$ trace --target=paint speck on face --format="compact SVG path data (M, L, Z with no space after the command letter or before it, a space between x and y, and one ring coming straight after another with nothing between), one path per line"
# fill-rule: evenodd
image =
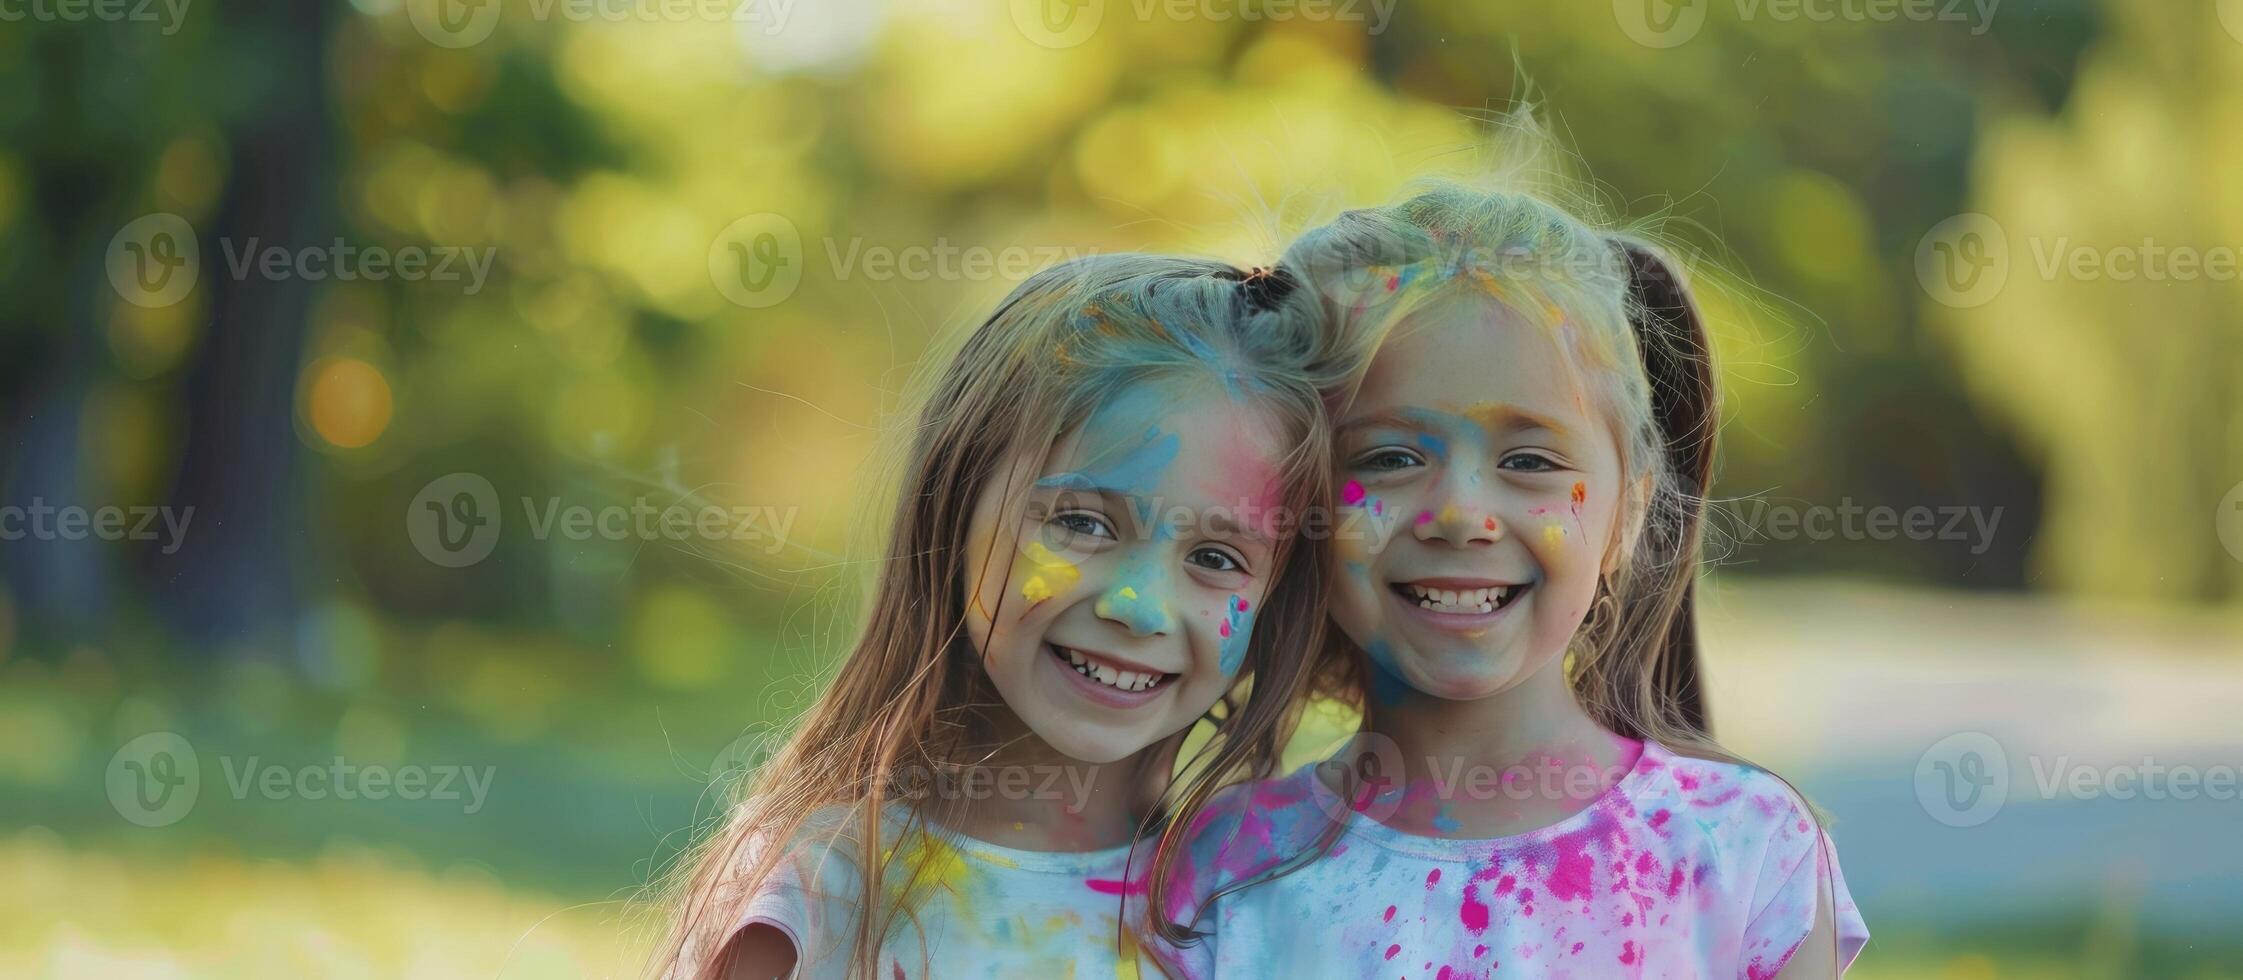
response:
M1218 628L1218 634L1221 640L1219 650L1219 668L1225 676L1234 676L1242 666L1247 650L1247 641L1251 626L1252 618L1248 611L1250 603L1246 598L1233 594L1226 603L1226 616Z
M1458 513L1456 508L1452 505L1448 505L1443 507L1439 515L1439 520L1446 524L1453 524L1457 522L1458 518Z
M1076 565L1053 553L1041 541L1031 541L1022 551L1021 560L1016 564L1015 575L1026 575L1021 588L1023 597L1031 606L1066 591L1076 583L1080 574Z
M1358 505L1365 499L1366 492L1361 483L1355 480L1349 480L1343 485L1341 493L1342 502L1349 505Z
M1435 514L1431 511L1421 511L1417 516L1415 520L1416 524L1421 526L1435 521Z
M1586 503L1586 489L1585 482L1576 482L1571 488L1571 503L1576 512Z
M1568 534L1567 529L1561 525L1553 523L1544 526L1542 535L1546 545L1554 548L1562 545Z
M1497 530L1497 525L1493 516L1489 516L1484 519L1483 528L1488 531L1492 532Z
M1375 516L1383 516L1384 508L1383 499L1374 499L1372 508Z

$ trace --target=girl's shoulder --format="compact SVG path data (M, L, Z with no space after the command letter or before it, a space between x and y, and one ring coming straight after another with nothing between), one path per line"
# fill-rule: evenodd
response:
M1665 746L1647 741L1635 772L1640 779L1630 780L1630 803L1637 819L1663 836L1681 834L1711 838L1714 842L1732 845L1805 846L1820 837L1819 821L1801 794L1774 772L1740 761L1681 754Z

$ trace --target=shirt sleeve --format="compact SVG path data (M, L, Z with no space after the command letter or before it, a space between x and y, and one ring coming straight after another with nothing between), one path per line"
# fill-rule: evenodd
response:
M1813 832L1784 834L1772 848L1768 860L1763 864L1741 950L1740 977L1744 980L1767 980L1779 973L1810 933L1819 907L1827 900L1833 904L1840 974L1848 968L1868 940L1868 931L1844 881L1832 840L1801 808L1791 820L1804 822Z

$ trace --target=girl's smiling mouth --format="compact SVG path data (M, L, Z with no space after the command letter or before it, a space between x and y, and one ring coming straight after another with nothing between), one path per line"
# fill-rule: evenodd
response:
M1144 666L1102 654L1046 642L1045 647L1056 664L1072 675L1071 683L1092 700L1118 707L1134 707L1147 703L1162 693L1179 674L1153 670Z
M1532 588L1532 583L1506 583L1485 579L1449 578L1427 578L1388 584L1390 592L1404 603L1439 625L1478 629L1499 616Z

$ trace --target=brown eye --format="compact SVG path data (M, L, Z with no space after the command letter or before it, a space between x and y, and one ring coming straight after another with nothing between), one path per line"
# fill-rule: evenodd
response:
M1562 468L1552 459L1539 453L1521 452L1506 457L1498 463L1498 468L1524 472L1552 472Z
M1245 572L1244 564L1228 553L1220 549L1210 547L1198 549L1191 553L1187 560L1211 570L1228 572L1232 571Z

